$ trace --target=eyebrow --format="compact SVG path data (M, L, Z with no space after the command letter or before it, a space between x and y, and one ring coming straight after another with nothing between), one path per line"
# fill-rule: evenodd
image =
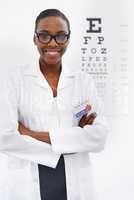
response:
M46 32L50 34L50 31L46 30L39 30L41 31L37 31L41 33L46 33ZM56 32L56 34L59 33L66 33L67 35L67 31L63 30Z

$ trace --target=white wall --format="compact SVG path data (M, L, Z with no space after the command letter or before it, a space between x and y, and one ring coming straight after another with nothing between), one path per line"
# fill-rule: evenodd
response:
M72 67L80 67L81 59L80 44L81 46L81 34L85 34L84 32L86 24L85 17L101 17L103 20L103 24L105 39L105 44L108 49L108 66L109 66L106 86L107 84L104 101L106 105L106 111L111 129L105 149L102 153L94 154L91 156L93 164L94 174L95 179L94 179L98 200L134 200L134 192L133 188L134 182L134 158L133 154L134 150L133 139L134 141L133 130L134 119L133 114L134 114L133 103L133 89L130 85L134 84L133 78L133 57L131 48L132 38L132 34L133 29L131 28L133 12L129 20L132 5L126 0L120 1L110 0L112 1L103 0L99 1L95 0L85 0L73 1L69 0L67 1L63 0L45 1L44 0L32 1L22 0L24 1L12 0L1 1L0 8L0 23L1 27L0 36L0 66L4 68L5 64L10 66L14 65L18 65L33 61L33 57L37 56L37 53L32 41L35 19L39 12L47 8L57 8L65 12L70 20L72 29L72 36L70 48L66 54L65 58L65 62ZM127 88L125 91L121 89L123 81L120 71L120 59L122 56L120 52L121 45L120 40L121 36L131 40L128 46L124 46L130 52L125 55L128 59L129 55L132 60L127 61L127 69L124 74L126 83L128 83ZM6 163L6 157L1 154L0 167L1 169L6 171L5 165ZM129 29L125 29L125 34L120 27L121 24L129 25ZM1 172L0 179L4 181Z

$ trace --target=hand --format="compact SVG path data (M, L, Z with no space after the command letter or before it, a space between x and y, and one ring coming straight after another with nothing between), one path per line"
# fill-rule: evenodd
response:
M80 120L78 126L80 126L82 128L86 125L92 125L97 115L95 112L93 113L91 113L91 114L87 116L88 115L84 115Z
M18 127L18 131L19 131L21 135L29 135L29 129L25 127L22 123L19 122Z
M49 132L39 132L31 130L27 128L21 123L19 121L18 127L18 131L19 131L21 135L27 135L31 137L33 137L33 138L46 143L51 144L51 141L49 136Z

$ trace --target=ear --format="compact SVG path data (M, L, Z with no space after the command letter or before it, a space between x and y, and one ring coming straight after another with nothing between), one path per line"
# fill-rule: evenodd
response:
M33 41L36 46L36 37L34 33L33 40Z
M70 42L70 37L66 43L66 48L68 46Z

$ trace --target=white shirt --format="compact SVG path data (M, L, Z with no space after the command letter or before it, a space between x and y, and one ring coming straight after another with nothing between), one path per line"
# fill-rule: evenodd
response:
M64 154L67 189L67 194L68 200L93 200L93 192L91 176L92 176L89 152L98 152L103 151L108 131L107 124L104 116L102 104L97 96L96 90L93 81L89 75L83 72L75 72L70 70L66 67L63 68L60 77L57 90L57 97L54 99L52 90L39 69L37 64L34 66L19 67L15 69L12 76L8 81L4 81L6 90L3 93L0 104L1 113L0 116L0 151L8 155L8 166L10 177L7 186L7 195L1 197L2 191L0 195L0 199L5 200L40 200L39 184L38 167L38 163L55 168L57 164L61 154ZM36 131L49 131L51 141L51 145L37 140L28 136L21 135L18 131L18 121L22 122L29 129ZM77 126L79 120L74 116L80 109L85 108L86 104L90 104L92 108L92 112L94 111L98 114L93 124L94 125L87 125L82 128Z

